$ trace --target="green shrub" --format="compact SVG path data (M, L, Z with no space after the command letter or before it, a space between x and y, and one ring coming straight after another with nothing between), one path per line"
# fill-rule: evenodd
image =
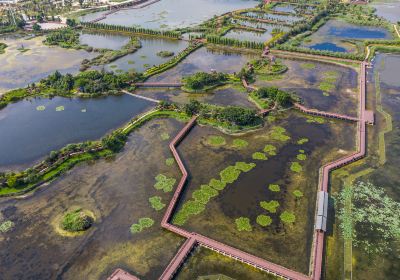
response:
M11 220L7 220L0 223L0 231L1 233L5 233L9 231L15 226L14 222L10 221Z
M238 231L252 231L252 227L250 223L250 219L245 217L240 217L236 219L235 220L236 226Z
M91 217L82 211L82 209L77 209L77 210L70 212L67 213L64 217L61 222L61 228L67 231L72 232L84 231L88 229L92 226L93 221L92 217Z
M270 216L264 215L258 215L256 219L256 222L261 226L266 227L264 226L269 226L272 222L272 220Z

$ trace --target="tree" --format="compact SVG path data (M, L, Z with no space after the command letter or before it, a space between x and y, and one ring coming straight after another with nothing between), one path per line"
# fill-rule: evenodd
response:
M75 27L76 25L76 20L74 19L68 19L67 18L66 23L69 27Z
M33 30L33 31L37 32L41 31L41 26L38 24L36 23L32 26Z

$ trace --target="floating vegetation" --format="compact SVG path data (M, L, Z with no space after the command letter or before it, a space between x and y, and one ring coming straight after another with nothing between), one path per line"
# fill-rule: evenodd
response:
M171 137L170 136L168 133L164 132L163 133L162 132L160 136L162 140L167 140Z
M118 67L116 66L118 65L113 64L113 65L108 66L113 69Z
M278 126L276 126L272 128L272 132L271 135L272 139L279 141L283 141L282 142L286 141L290 139L290 136L286 135L286 129L282 127Z
M256 160L268 160L268 158L264 153L258 152L256 152L252 154L252 158Z
M154 225L154 220L150 218L146 217L139 219L138 223L134 224L131 225L130 230L132 234L134 234L142 231L147 228L149 228Z
M170 157L172 158L167 158L165 161L166 165L168 166L172 166L173 165L175 161L174 158Z
M92 226L93 222L93 218L88 214L88 211L85 211L80 208L73 211L66 213L61 222L61 228L66 231L71 232L75 232L84 231L88 229Z
M302 149L297 150L300 152L298 153L302 153L306 152Z
M293 171L298 173L302 171L302 165L301 167L300 163L296 162L292 162L290 168Z
M220 136L212 135L207 138L207 143L212 146L221 146L226 144L226 141L224 137Z
M328 82L324 82L326 81L322 82L321 82L319 86L319 89L325 92L330 91L332 91L335 87L335 85Z
M226 184L226 183L220 180L214 179L214 178L210 180L209 185L210 186L216 190L223 190L225 188Z
M300 198L303 197L303 193L299 190L295 190L294 189L293 194L296 198Z
M303 153L301 153L299 154L295 157L299 160L303 161L307 159L307 156Z
M271 190L273 192L279 192L280 190L280 186L276 184L270 184L269 186L269 190Z
M301 68L306 69L315 69L316 67L316 65L312 63L304 63L300 64Z
M292 213L288 211L285 211L281 213L280 218L283 223L290 224L294 223L296 219L295 214Z
M276 213L276 211L279 206L280 205L278 201L274 200L272 200L268 202L266 201L262 201L260 202L260 206L264 209L270 212L271 213Z
M330 94L326 92L323 92L323 96L327 96L326 97L330 96Z
M176 179L174 178L168 178L166 175L162 174L158 174L155 178L156 182L154 186L157 190L162 190L165 192L171 192L176 182Z
M57 108L56 106L56 111L59 112L60 111L64 111L65 110L64 106L58 106Z
M128 63L129 64L133 64L136 63L132 60L128 60L127 64Z
M307 121L305 122L310 123L317 123L321 124L325 123L325 119L322 117L315 116L311 116L307 115Z
M0 223L0 231L1 233L5 233L13 229L15 225L14 222L10 221L11 220L7 220Z
M221 181L225 183L225 184L230 183L232 183L237 180L241 172L241 171L235 168L235 166L228 166L228 167L221 171L220 173Z
M256 219L256 222L261 226L266 227L264 226L269 226L272 222L272 218L270 216L264 215L258 215Z
M218 195L218 191L207 185L201 185L200 189L197 190L193 192L192 197L194 200L203 204L207 204L211 198L216 196Z
M167 205L163 203L162 204L162 200L160 196L154 196L149 198L149 202L151 205L151 207L157 211L161 210L162 209Z
M80 112L86 113L87 111L85 108L80 110L82 111Z
M173 223L178 225L182 225L186 222L190 215L197 215L204 211L205 210L205 206L204 204L197 201L192 200L188 200L182 207L174 217L173 219Z
M233 142L233 146L236 148L244 148L248 146L248 142L244 140L240 139L234 139Z
M265 146L263 150L266 153L271 156L273 156L277 154L276 151L276 147L272 145L269 144Z
M240 217L236 219L235 218L236 227L238 231L252 231L252 227L250 223L250 219L245 217Z
M37 106L36 109L38 111L43 111L47 108L45 106L41 105L39 106Z
M235 168L237 169L244 172L247 172L254 168L256 165L257 164L253 163L237 162L236 161Z
M307 138L302 138L298 140L297 143L297 144L301 145L306 143L310 140Z

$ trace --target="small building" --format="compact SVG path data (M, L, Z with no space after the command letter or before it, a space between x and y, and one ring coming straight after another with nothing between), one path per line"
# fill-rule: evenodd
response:
M109 280L140 280L140 279L119 268L118 268L106 279Z

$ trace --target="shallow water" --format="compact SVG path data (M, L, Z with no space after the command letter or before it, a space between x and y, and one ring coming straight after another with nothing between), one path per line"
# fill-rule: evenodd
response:
M87 99L55 97L51 99L43 98L29 99L12 104L0 111L0 129L2 136L0 140L0 170L8 169L17 166L27 166L47 155L50 151L59 149L67 144L99 139L108 132L122 125L137 115L149 109L153 104L148 101L124 95L122 96L111 96L103 98ZM45 111L38 111L37 106L45 106ZM55 111L58 106L64 106L64 111Z
M208 203L204 212L196 216L191 216L183 227L190 231L194 231L279 264L307 273L308 269L314 219L315 198L318 184L318 170L321 164L345 155L355 150L355 126L349 123L339 122L320 124L307 123L305 116L290 111L287 115L283 114L276 122L268 124L262 129L239 137L224 135L216 130L208 127L195 127L178 148L189 171L190 177L188 185L181 199L182 203L191 197L193 191L203 184L207 184L211 178L218 178L218 173L226 167L238 161L253 162L258 165L249 172L242 174L236 182L230 184ZM266 228L259 227L255 221L258 214L269 214L258 205L261 201L277 200L281 204L276 214L270 214L273 224ZM272 144L278 147L278 154L265 161L252 159L251 154L256 151L262 151L265 144ZM285 128L291 140L284 144L271 139L268 135L273 125L279 125ZM299 149L303 149L308 159L301 163L304 172L298 174L290 171L289 167L291 162L296 160L296 155ZM240 232L236 230L235 219L241 216L250 217L253 232ZM282 226L279 221L279 215L283 209L294 212L297 220L293 226ZM223 136L228 144L220 147L209 146L205 140L211 135ZM232 141L237 138L245 140L249 143L248 147L239 151L230 147ZM295 188L304 192L304 197L297 201L294 200L292 193ZM268 188L268 184L278 184L282 187L280 192L271 192ZM298 139L307 137L309 142L302 145L296 144Z
M0 55L0 94L12 89L24 87L31 83L36 82L57 70L62 73L74 73L78 72L83 58L91 59L96 54L80 50L71 50L58 47L49 47L42 44L43 37L37 37L27 40L20 38L11 38L1 39L0 42L5 42L8 46L5 54ZM22 46L29 50L23 53L18 50Z
M183 76L190 75L200 71L209 72L213 71L229 73L239 72L246 62L258 55L228 51L222 48L208 48L202 47L189 55L175 67L160 74L149 78L148 82L180 82Z
M157 55L158 52L163 51L169 51L174 52L174 56L175 55L182 51L188 46L188 42L180 40L164 39L147 36L148 37L139 37L142 47L135 52L127 55L105 66L106 70L110 71L121 70L125 71L134 70L138 72L142 72L151 67L155 65L161 64L171 59L171 57L161 57Z
M224 37L238 40L247 41L262 42L262 43L267 41L272 38L272 34L268 32L260 33L262 32L254 32L237 29L233 29L228 32Z
M122 10L110 15L105 20L99 21L110 24L133 26L131 25L154 29L169 29L182 28L198 24L216 15L222 14L234 10L248 8L256 6L259 2L251 0L187 0L183 1L179 0L163 0L140 9L132 9ZM99 17L103 12L91 14L82 17L81 21L87 21Z
M254 12L249 12L244 15L246 15L252 17L264 19L269 19L283 21L290 23L294 23L303 20L303 18L299 16L289 15L270 14L266 13Z
M116 50L120 49L129 42L130 38L127 36L112 33L108 33L94 32L82 31L79 38L81 44L86 44L94 48L107 49Z
M165 165L165 159L171 156L168 146L169 140L161 140L160 133L168 133L172 138L185 124L172 120L154 120L140 128L130 136L124 151L111 160L100 160L93 164L82 164L46 187L36 191L33 195L23 199L0 199L0 214L17 224L13 230L0 236L0 274L2 279L86 279L91 280L106 279L117 268L122 268L145 280L157 279L183 242L179 236L163 230L160 225L164 210L156 211L149 206L148 198L156 195L161 197L163 202L167 204L173 194L154 189L155 177L159 172L178 179L181 175L176 165L169 166ZM57 234L53 226L59 217L73 207L82 207L93 212L96 218L93 226L83 235L76 237L64 237ZM152 227L136 234L131 234L129 227L143 217L152 218L155 222Z
M323 43L316 44L309 46L311 49L320 50L328 51L339 52L345 52L347 51L346 48L341 47L333 43L327 42Z
M281 4L283 5L278 5L273 8L272 10L279 12L295 13L295 10L296 6L289 4Z
M370 5L376 9L376 14L381 17L385 18L393 23L395 23L400 20L400 1L396 0L384 0L386 1L377 2L375 1L371 4Z

